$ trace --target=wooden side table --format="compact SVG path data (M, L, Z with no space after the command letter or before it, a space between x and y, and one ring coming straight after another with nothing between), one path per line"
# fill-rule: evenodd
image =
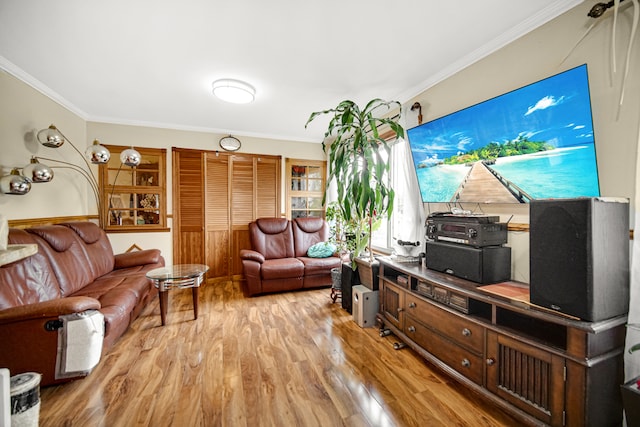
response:
M192 292L194 315L195 320L198 316L198 291L200 284L204 281L204 276L209 268L207 265L197 264L181 264L177 265L161 267L150 271L145 276L154 282L154 286L159 289L159 294L161 317L161 322L163 326L166 324L166 316L168 301L168 290L173 289L192 288Z

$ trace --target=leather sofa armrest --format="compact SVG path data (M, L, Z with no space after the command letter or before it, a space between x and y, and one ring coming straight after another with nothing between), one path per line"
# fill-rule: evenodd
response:
M155 264L164 262L159 249L147 249L144 250L128 252L115 255L115 269L127 268L149 264Z
M7 367L13 372L38 372L42 374L40 385L44 386L63 382L75 377L81 377L87 374L82 372L73 375L58 377L57 356L60 349L58 322L61 315L101 308L100 302L96 299L84 296L62 298L0 310L0 366ZM84 349L78 347L77 352L83 353ZM56 322L48 327L50 321Z
M264 263L265 259L263 255L260 253L256 251L247 249L243 249L240 251L240 255L241 259L246 260L250 260L255 261L261 264Z
M68 297L51 300L43 302L8 308L0 311L0 325L32 320L42 318L47 318L94 309L101 309L101 304L97 299L84 296L77 296L75 297Z

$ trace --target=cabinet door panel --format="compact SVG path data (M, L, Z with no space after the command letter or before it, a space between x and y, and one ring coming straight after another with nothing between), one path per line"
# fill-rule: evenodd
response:
M206 225L206 254L207 264L210 268L207 276L212 278L229 276L230 267L229 210L229 164L227 156L212 155L211 153L206 153L205 209Z
M255 201L254 196L255 192L254 181L254 172L253 159L245 156L233 156L231 166L231 222L233 226L247 226L255 218L254 213L254 205Z
M228 230L229 224L229 163L227 157L219 157L207 155L206 166L206 179L205 183L206 187L206 207L207 229L219 231L222 230Z
M382 291L382 310L385 318L388 321L398 329L402 330L404 326L404 307L405 291L391 284L387 281L384 281Z
M190 263L205 263L204 248L204 211L203 174L204 165L202 153L195 151L175 151L173 153L174 177L174 196L173 201L174 221L173 226L174 230L173 259L173 264Z
M257 211L256 218L265 217L280 217L280 200L279 196L280 192L279 180L280 174L280 160L276 159L258 158L256 168L256 185L257 191L256 195L257 205Z
M242 264L239 255L240 250L251 247L248 243L248 224L256 218L256 182L254 162L254 158L249 156L239 156L235 155L232 157L231 170L231 228L230 230L232 238L231 257L231 275L241 275L243 272Z
M487 361L487 388L497 395L548 424L555 426L563 424L562 415L564 408L564 368L565 362L563 358L525 344L495 332L488 332Z

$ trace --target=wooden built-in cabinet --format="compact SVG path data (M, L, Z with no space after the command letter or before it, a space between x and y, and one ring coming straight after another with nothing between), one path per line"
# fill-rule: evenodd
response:
M326 170L326 161L295 159L287 158L285 163L286 177L286 190L285 195L286 199L286 216L290 219L302 217L320 217L324 218L325 212L324 206L322 202L325 188Z
M388 329L425 358L465 385L475 390L526 424L560 426L617 426L623 422L619 388L623 381L623 357L626 315L598 322L585 322L483 291L481 285L427 269L417 263L396 263L390 258L380 258L380 291L378 320L382 329Z
M201 263L209 266L208 278L239 278L242 274L242 265L239 255L241 249L250 248L248 224L258 217L280 217L281 157L276 156L230 153L173 148L173 238L173 263Z
M166 181L165 177L166 159L166 149L161 149L140 147L135 149L141 154L141 160L139 166L131 167L124 165L117 154L130 147L123 146L105 145L113 154L107 163L100 165L99 184L102 214L105 219L104 227L107 232L130 232L167 231L166 210Z

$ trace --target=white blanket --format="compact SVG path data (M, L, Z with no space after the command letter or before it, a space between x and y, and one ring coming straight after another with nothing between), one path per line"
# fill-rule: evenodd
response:
M60 320L64 323L58 330L58 348L56 364L56 379L87 375L97 364L100 360L104 336L104 316L99 311L93 310L61 316Z

